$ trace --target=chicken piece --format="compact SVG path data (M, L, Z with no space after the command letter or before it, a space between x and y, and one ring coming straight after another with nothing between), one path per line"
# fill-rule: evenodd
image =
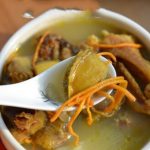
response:
M139 50L139 49L128 46L124 46L126 47L114 48L99 48L99 51L107 51L111 52L116 56L119 61L123 62L124 63L119 65L119 66L122 73L127 79L128 80L130 85L129 86L131 90L135 95L137 99L137 102L133 103L132 102L132 106L136 111L145 113L149 114L150 109L149 98L150 100L149 95L150 73L150 63L148 60L144 59ZM93 48L98 48L98 45L113 45L117 44L130 43L135 43L133 37L125 34L115 34L107 32L105 32L104 37L103 39L99 40L96 38L92 36L90 40L88 38L87 43L89 46L96 45L97 45L97 46ZM141 82L143 84L138 84ZM143 90L144 88L145 86L145 90Z
M66 129L66 118L68 118L68 116L65 112L62 117L60 118L62 119L58 119L53 123L48 122L45 127L46 128L44 128L40 130L33 136L33 140L35 144L40 146L45 149L49 150L54 149L60 146L66 142L68 141L69 135L69 134ZM53 113L52 112L48 112L49 117L51 117ZM64 121L65 119L65 123Z
M46 125L47 119L46 113L41 111L31 111L31 112L26 110L26 112L22 112L20 113L18 112L22 109L16 109L16 113L12 115L9 114L7 117L11 117L11 124L13 125L10 130L12 134L16 139L19 143L24 144L31 144L32 142L32 135L35 134L35 133ZM12 109L10 108L7 109L9 110L5 109L4 111L7 111ZM5 114L7 113L2 112ZM12 121L13 119L13 123Z
M148 114L150 115L150 100L147 99L141 89L139 85L134 78L127 69L124 65L125 64L119 63L118 63L117 67L121 73L128 81L129 85L128 86L129 90L133 92L132 93L136 96L137 100L136 102L132 103L129 101L128 101L133 109L138 112Z
M62 113L62 114L59 118L55 123L50 123L52 122L48 121L48 117L50 119L53 114L53 112L49 112L37 111L31 113L27 111L28 112L22 112L16 115L15 114L14 125L12 129L11 127L11 132L16 139L22 144L31 144L33 143L42 147L46 149L51 149L57 147L61 145L68 140L69 135L65 127L67 123L69 120L69 116L67 112Z
M20 144L31 144L32 142L31 136L25 131L21 131L21 130L14 128L16 129L11 129L11 132L12 134L15 138Z
M36 133L33 138L35 144L40 146L45 149L50 150L54 149L62 145L63 144L68 140L68 133L63 131L63 129L59 129L58 131L58 128L54 125L49 123L49 124L46 125L46 127Z
M17 115L16 116L14 120L14 122L17 128L22 131L26 131L29 135L33 135L34 134L39 130L44 127L45 127L47 121L47 117L45 113L46 112L40 111L35 111L35 113L34 114L28 113L23 112Z
M4 119L6 123L9 128L16 128L16 126L14 122L14 121L16 117L16 115L21 114L23 112L33 114L36 112L34 110L19 108L13 107L3 106L1 108L1 112Z
M150 62L148 60L144 59L139 50L131 47L125 47L123 48L117 48L109 49L108 51L112 52L116 57L120 59L135 76L137 78L141 80L143 85L145 84L145 86L150 83ZM131 43L130 42L134 43L134 40L130 37L132 36L123 35L111 34L107 34L109 35L105 36L102 43L109 44L127 43ZM106 52L106 49L105 50Z
M125 66L124 64L119 62L117 65L117 67L119 71L120 73L121 71L121 73L127 80L129 84L129 87L133 94L137 97L138 101L138 102L143 103L145 102L146 98L141 89L139 85L135 79Z
M145 82L148 83L150 82L150 62L144 59L141 54L139 50L139 49L134 48L130 47L125 47L123 48L104 49L100 49L103 51L108 51L113 53L116 57L120 59L126 64L129 66L130 66L130 70L131 70ZM109 33L111 34L106 35L103 40L102 43L105 44L111 44L128 43L134 43L134 41L131 36L125 35L121 35L115 34Z
M9 60L6 64L4 70L4 71L8 78L11 83L16 83L27 80L28 79L30 79L34 75L32 70L31 61L28 57L24 57L18 56L17 57L13 57L9 59Z

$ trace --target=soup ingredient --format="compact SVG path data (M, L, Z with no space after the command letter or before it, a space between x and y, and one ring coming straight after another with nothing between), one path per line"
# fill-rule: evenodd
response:
M141 48L141 45L139 44L133 43L130 41L132 39L129 39L129 41L125 42L121 43L123 42L119 43L112 43L114 42L110 43L101 43L102 41L98 39L99 38L94 35L90 35L92 36L88 37L87 41L86 39L86 44L96 48L102 49L106 49L121 48L127 47L136 48ZM124 36L126 39L127 35L126 35L121 35ZM107 35L110 33L105 34Z
M139 86L139 85L132 75L127 69L123 63L118 63L118 68L119 70L125 77L129 82L129 85L135 95L137 95L138 98L141 98L139 99L142 104L143 100L144 102L146 98L145 97L143 94L143 93L140 87ZM135 89L137 90L134 90Z
M56 60L48 61L47 59L46 61L42 61L36 64L34 69L38 75L39 74L42 73L44 71L49 68L58 63L58 61Z
M37 131L41 129L46 125L47 119L45 112L39 111L35 111L35 113L34 114L28 113L23 112L17 115L16 116L14 120L15 126L16 127L11 130L11 131L15 138L22 144L27 143L31 143L32 141L31 135L35 134Z
M137 97L138 101L137 101L133 104L134 103L130 103L130 104L134 110L138 111L137 112L149 114L150 116L150 104L147 102L150 102L150 100L147 99L143 93L139 85L132 75L122 63L118 63L118 67L121 72L128 81L129 85L129 88L132 92Z
M87 50L81 50L77 55L73 63L69 72L67 81L68 95L69 98L74 95L95 84L100 81L104 80L107 76L108 72L108 64L109 63L100 61L99 57L91 50L89 49L85 49Z
M131 46L126 46L126 47L119 49L120 48L115 48L110 50L110 48L108 51L113 53L116 57L121 58L124 63L129 65L133 67L132 68L130 67L132 69L136 72L138 76L145 80L146 82L150 82L150 63L142 57L141 53L140 53L139 49L130 47ZM108 44L115 44L127 42L134 43L133 39L131 37L130 41L128 37L127 39L127 34L126 36L122 35L110 34L103 38L102 44L103 43ZM103 50L102 48L101 50Z
M33 137L34 144L42 147L43 148L47 149L48 150L54 149L60 146L65 143L68 139L69 135L67 131L64 132L64 128L65 124L61 124L63 123L59 120L58 120L54 123L49 123L51 122L47 123L46 127L38 131Z
M97 48L101 51L108 51L114 54L119 60L122 64L117 65L122 75L126 76L125 77L129 82L129 88L137 98L137 99L136 103L132 103L131 105L136 111L144 113L149 114L150 110L150 104L148 94L149 93L146 87L147 87L150 82L150 63L149 61L144 59L140 52L138 48L140 48L140 45L135 43L134 39L131 36L123 34L117 34L106 32L105 33L104 38L100 40L99 39L98 37L89 37L88 42L87 43L92 46L92 45ZM143 88L143 84L145 86L145 90L141 89L142 86Z
M105 56L110 57L115 63L117 61L116 58L112 53L108 52L100 52L102 53L97 53L97 56ZM111 60L108 59L108 62L111 63L112 63Z
M122 77L115 77L117 78L113 78L107 79L98 83L95 85L77 94L72 97L60 106L51 119L51 122L54 122L59 116L66 107L76 106L77 108L71 119L68 123L68 126L67 126L70 133L70 134L76 138L75 142L76 146L79 142L79 137L74 131L72 127L73 124L75 120L78 116L84 107L86 107L88 114L88 118L87 118L89 126L90 125L91 125L93 121L92 116L90 109L92 106L93 108L93 101L92 99L93 95L99 91L103 91L105 88L110 89L112 88L116 90L115 94L114 95L114 99L109 106L108 106L104 109L102 113L111 113L118 108L125 94L133 103L135 101L135 97L131 94L125 89L127 86L127 81ZM118 84L120 85L117 85Z
M111 49L109 48L113 49L111 48L117 48L130 47L135 48L139 48L142 46L140 44L128 43L122 43L120 44L114 44L116 45L112 44L102 44L96 45L100 48L105 49Z
M26 144L24 143L28 144L31 144L32 142L31 136L26 132L22 131L18 129L13 128L13 129L10 130L12 134L15 138L20 144Z
M11 130L12 133L17 140L22 144L33 144L36 146L40 146L46 149L53 149L60 146L61 145L68 140L69 136L69 134L66 129L66 123L67 123L69 119L69 115L66 113L62 113L57 121L53 123L51 123L47 120L53 115L53 112L47 112L39 111L35 111L35 113L24 112L20 112L22 113L16 115L14 119L14 126Z
M44 127L47 121L47 118L45 112L39 111L35 111L35 114L27 113L23 112L17 115L16 116L14 120L14 122L17 128L23 131L25 131L29 133L31 135L32 135L38 131L40 129Z
M133 40L130 38L126 36L128 35L120 35L122 36L129 39L129 41L121 43L107 43L107 44L102 42L102 40L97 37L98 36L92 35L91 36L90 35L86 41L86 44L93 47L94 49L94 47L100 49L106 49L121 48L127 47L136 48L141 48L141 44L138 44L130 42ZM106 31L104 32L103 30L104 35L107 36L110 34Z
M83 75L85 74L82 71L86 71L86 69L90 68L90 77L89 79L85 76L78 84L83 84L87 81L85 80L91 80L92 77L93 81L89 83L93 82L92 84L87 86L87 85L81 90L76 92L76 94L70 96L71 98L62 104L55 113L53 117L49 120L51 120L51 122L57 121L56 120L66 107L69 107L76 106L77 108L72 117L68 123L67 127L70 134L75 137L75 144L77 145L79 142L79 137L75 132L72 127L72 126L74 122L81 112L84 107L86 108L88 116L87 120L89 125L93 124L92 114L90 109L93 107L93 98L95 94L99 94L103 96L105 95L105 96L111 100L111 102L102 112L96 111L104 115L112 113L115 110L117 110L121 103L123 98L125 95L133 102L135 101L135 97L126 90L127 85L127 81L122 77L111 78L109 79L105 79L107 76L107 70L104 74L100 71L105 71L105 69L99 70L101 64L99 63L100 59L96 60L96 64L91 61L91 59L97 59L97 55L92 52L88 50L84 50L86 51L81 51L76 57L75 61L73 64L73 68L75 63L77 63L77 64L73 70L73 72L71 67L71 72L75 73L75 74L73 74L74 79L76 74L76 69L78 69L79 66L80 68L80 63L77 61L81 61L82 65L83 65L80 71L79 67L78 78ZM107 92L106 94L106 89L115 89L115 92L113 96L108 96ZM94 83L94 77L94 76L99 73L100 78L96 79ZM92 66L99 64L98 68L96 68ZM84 64L86 68L87 67L88 68L84 69ZM69 79L70 77L70 73L68 77ZM91 70L91 65L93 69ZM74 88L74 85L71 86ZM88 67L85 65L89 65Z
M26 57L20 57L22 56L15 57L17 56L12 56L7 62L4 68L5 68L4 71L4 72L7 76L10 82L13 83L17 83L23 81L24 81L31 78L32 76L33 78L33 72L32 70L30 58Z
M150 63L142 57L141 53L140 53L139 49L130 47L126 47L121 49L118 48L110 50L109 51L113 53L116 57L120 58L124 64L130 68L129 70L135 75L136 73L136 78L139 77L137 78L141 81L145 81L143 82L142 83L146 82L147 83L145 84L150 83ZM129 80L129 76L126 75L125 77L126 77L129 82L129 86L130 84L131 85L131 81L133 84L130 87L131 91L137 96L137 102L131 105L136 111L141 112L148 114L149 114L150 110L150 104L148 99L144 93L145 92L141 90L140 85L136 79L132 76L132 81L131 78ZM132 42L132 43L134 42L132 38L127 38L127 36L111 34L108 34L108 35L104 37L103 42L104 43L108 44L116 42L117 43ZM122 69L122 73L125 75L125 73ZM133 78L135 82L133 83L133 82ZM131 67L128 66L133 66ZM138 85L138 89L137 87ZM133 85L134 84L134 87ZM137 92L134 92L135 91ZM139 92L140 91L142 92Z
M38 42L36 48L32 61L32 65L36 73L36 69L35 68L37 63L40 63L42 61L46 61L44 60L50 61L54 61L63 60L72 56L76 51L74 49L76 48L73 46L67 41L60 36L59 35L51 34L50 34L47 32L40 37Z

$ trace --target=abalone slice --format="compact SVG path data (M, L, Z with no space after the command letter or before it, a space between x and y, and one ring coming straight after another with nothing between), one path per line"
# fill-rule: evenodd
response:
M69 72L68 79L68 97L70 97L87 88L106 78L108 73L108 63L104 62L102 62L98 56L91 49L87 49L85 50L81 50L77 55Z

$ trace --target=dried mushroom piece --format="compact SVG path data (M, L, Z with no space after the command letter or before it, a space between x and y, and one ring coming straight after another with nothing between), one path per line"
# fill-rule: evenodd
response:
M96 54L96 53L92 52L94 51L90 49L85 49L87 50L83 50L78 53L75 60L74 61L72 66L70 69L68 76L67 83L68 93L68 97L70 97L77 93L82 91L87 88L103 80L107 77L108 73L108 63L104 62L102 62Z
M36 73L39 72L37 65L42 65L39 63L47 61L46 62L48 68L50 66L53 64L53 65L57 63L58 61L66 59L70 57L75 54L76 51L75 50L76 48L67 41L60 36L55 34L45 33L40 37L38 42L36 48L32 61L32 65ZM55 62L56 63L51 63L51 61Z
M6 75L11 83L16 83L27 80L28 79L29 79L34 76L32 69L31 62L30 58L26 57L19 56L15 57L17 56L13 57L11 57L6 64L4 68L4 71Z

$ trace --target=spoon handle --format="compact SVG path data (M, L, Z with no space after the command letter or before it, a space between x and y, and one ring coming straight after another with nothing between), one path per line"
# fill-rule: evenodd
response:
M0 88L0 105L16 107L25 108L30 109L43 110L55 111L59 106L54 104L49 101L46 101L45 97L43 97L42 92L40 89L40 83L35 80L31 80L31 82L29 81L27 81L15 84L9 85L1 85Z
M38 85L32 84L29 85L28 82L24 82L22 83L15 84L9 85L4 85L0 86L0 105L11 106L27 108L30 106L32 106L33 108L34 103L36 100L37 98L37 102L39 98L41 98L40 92L38 91L37 87L35 89L35 85L36 87Z

